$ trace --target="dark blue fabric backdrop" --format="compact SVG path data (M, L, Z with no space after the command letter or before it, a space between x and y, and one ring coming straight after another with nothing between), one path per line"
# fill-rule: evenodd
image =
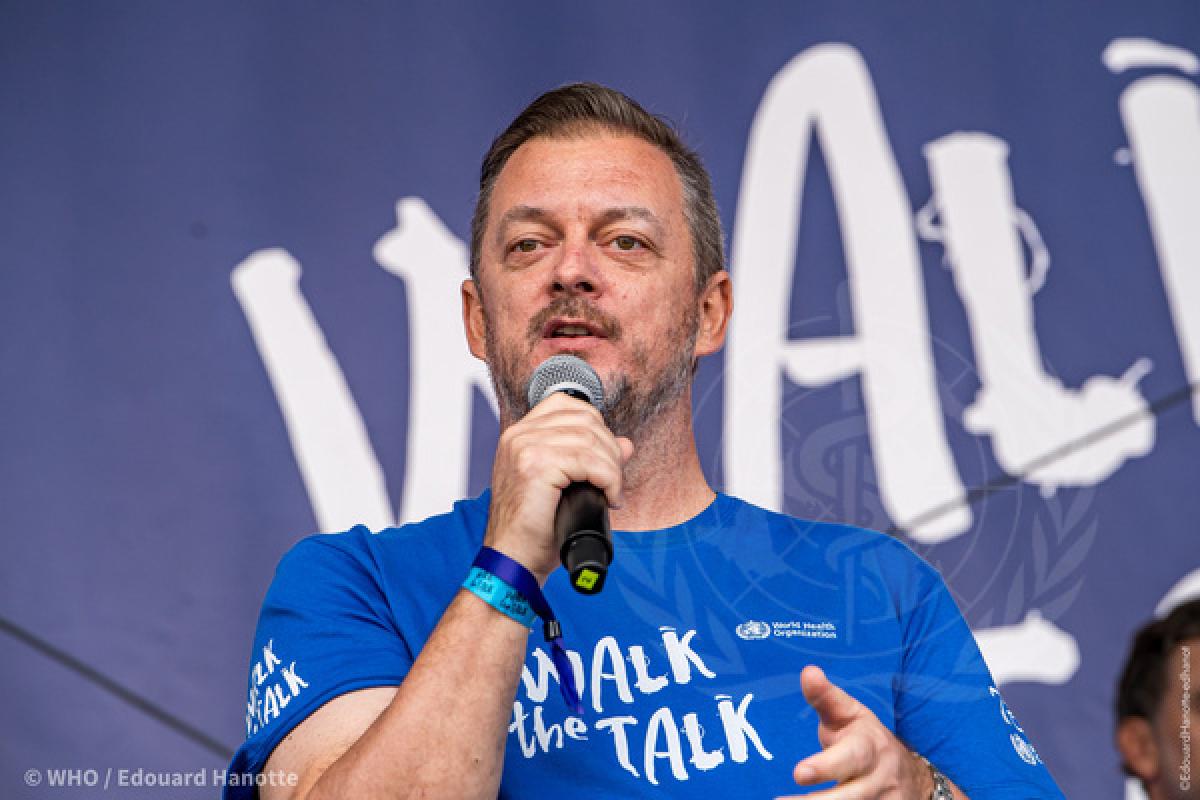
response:
M1004 682L1005 695L1069 797L1118 798L1125 790L1111 741L1112 688L1131 632L1163 603L1196 589L1199 419L1186 392L1147 410L1200 377L1200 346L1195 248L1170 212L1200 214L1200 189L1184 180L1198 158L1195 53L1200 52L1200 7L1194 3L704 2L550 4L520 1L500 4L298 3L0 3L0 509L6 554L0 565L0 616L129 688L232 751L244 733L246 670L255 615L277 559L295 540L345 518L319 509L315 476L305 477L303 448L322 449L303 408L287 418L282 398L303 396L305 366L321 351L344 379L394 516L412 517L404 488L434 456L415 445L419 384L443 368L413 356L459 353L461 340L434 341L436 318L457 326L457 293L419 287L415 274L459 275L434 244L466 239L480 154L516 111L543 89L581 78L612 84L678 123L709 164L730 240L739 314L755 318L759 262L752 217L745 181L767 87L793 64L826 64L837 81L860 59L900 182L924 321L941 450L943 468L926 497L873 454L888 432L874 425L859 369L818 380L773 362L767 393L778 398L763 451L782 462L777 483L734 464L760 444L730 421L747 400L730 385L731 362L768 336L771 344L861 334L869 308L857 304L846 218L870 214L877 200L839 196L856 157L825 158L839 146L866 147L830 124L803 158L803 182L780 174L780 191L800 197L793 268L781 290L786 331L746 321L735 346L702 366L696 391L701 454L713 482L803 516L822 516L892 529L941 567ZM63 797L47 780L52 769L200 770L225 766L217 751L118 698L6 631L0 633L0 796ZM293 304L324 338L270 372L270 330L294 344L283 310L254 315L287 281L236 294L234 269L259 253L263 275L291 258L302 270ZM1133 411L1133 426L1104 432L1082 456L1051 452L1086 432L1013 403L1029 379L1052 399L1076 394L1096 375L1117 379L1142 360L1117 397L1064 417L1096 430ZM465 471L446 497L484 488L496 426L485 392L469 386ZM1051 258L1043 286L1006 306L1003 264L971 258L982 229L1012 233L1024 272ZM405 276L386 269L377 243L395 229L402 197L447 228L408 245ZM981 363L991 334L1018 331L1037 344L1035 377ZM967 411L989 380L1013 438L1028 446L1007 455ZM933 180L934 142L966 144L966 199ZM988 216L979 188L990 163L1011 179L1012 216ZM1157 106L1122 111L1122 97L1143 81L1175 91ZM942 531L914 535L913 509L945 503ZM1062 475L1038 480L1026 451L1062 465ZM816 118L834 120L844 102L824 91ZM804 105L802 92L778 98L784 117ZM999 289L967 289L967 273L997 280ZM986 162L986 142L1007 144L1002 161ZM964 500L947 481L992 491ZM42 770L41 786L26 786L28 769ZM1162 182L1176 162L1183 186ZM810 138L800 123L782 139Z

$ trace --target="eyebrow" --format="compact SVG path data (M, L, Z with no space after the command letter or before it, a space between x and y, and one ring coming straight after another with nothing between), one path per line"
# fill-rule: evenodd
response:
M553 224L550 214L543 209L526 205L517 205L505 212L500 218L496 227L495 239L497 244L501 243L507 226L516 222L538 222L549 226L557 230L557 226Z
M599 222L603 224L630 219L637 219L646 222L652 226L656 238L662 238L664 231L664 225L657 215L647 208L639 206L626 206L608 209L600 215Z
M516 222L538 222L558 231L561 226L556 223L552 214L544 209L527 205L517 205L505 212L499 220L496 229L496 241L502 240L504 231L509 224ZM597 217L596 224L601 225L623 220L634 219L645 221L652 226L655 237L661 239L665 229L661 219L649 209L641 206L623 206L606 209Z

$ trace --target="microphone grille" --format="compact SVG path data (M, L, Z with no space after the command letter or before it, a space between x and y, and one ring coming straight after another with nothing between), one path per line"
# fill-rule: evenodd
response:
M604 410L604 392L600 379L592 367L585 361L579 357L567 354L558 354L547 359L538 366L531 377L528 392L529 404L531 408L554 392L563 391L582 397L599 410Z

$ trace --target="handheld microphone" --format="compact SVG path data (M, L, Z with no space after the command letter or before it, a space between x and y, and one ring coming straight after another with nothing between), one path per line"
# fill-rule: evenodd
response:
M602 590L613 553L607 501L602 491L588 482L572 482L563 491L556 511L554 529L562 563L569 574L571 585L581 594L596 594ZM585 360L569 354L561 354L549 357L535 369L529 385L528 396L530 408L556 392L563 392L589 403L600 410L604 410L603 387L597 374Z

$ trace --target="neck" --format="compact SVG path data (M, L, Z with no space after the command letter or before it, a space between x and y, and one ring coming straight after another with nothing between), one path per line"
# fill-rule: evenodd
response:
M626 503L622 508L609 511L613 529L636 531L660 529L684 522L702 511L711 503L715 496L704 476L699 460L692 427L690 390L675 404L638 432L633 439L634 452L624 470Z

